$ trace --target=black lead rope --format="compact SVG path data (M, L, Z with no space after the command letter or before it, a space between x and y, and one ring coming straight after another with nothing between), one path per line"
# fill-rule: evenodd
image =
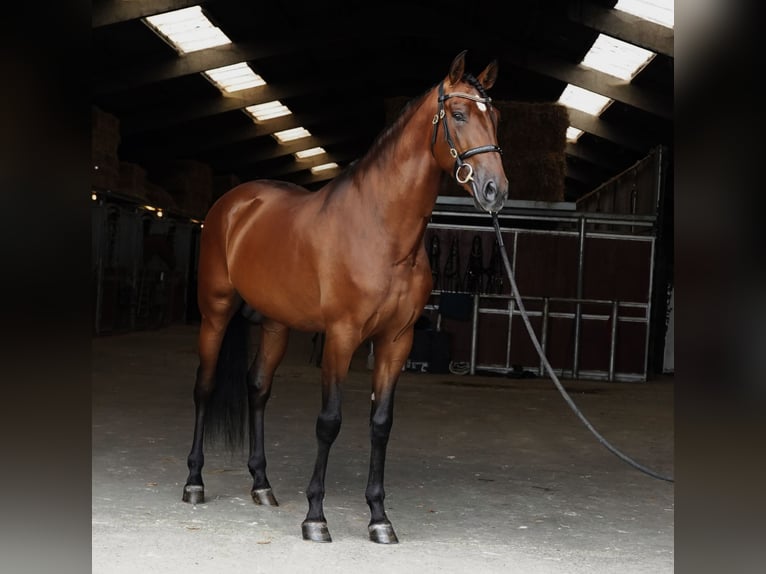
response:
M493 222L497 237L501 256L512 287L513 295L532 341L550 377L567 403L584 424L593 434L601 444L618 457L632 466L652 477L669 482L675 482L672 477L664 476L638 463L614 447L598 432L580 411L566 391L556 375L543 351L532 327L518 290L505 248L498 220L497 213L492 213Z

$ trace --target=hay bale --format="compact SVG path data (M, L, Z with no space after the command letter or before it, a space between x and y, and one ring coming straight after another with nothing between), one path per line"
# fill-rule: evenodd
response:
M566 173L566 160L556 153L542 153L536 156L504 158L503 163L509 182L509 199L520 200L528 200L548 202L559 202L564 200L564 181Z
M529 156L547 153L557 153L564 154L566 145L566 130L569 124L568 110L565 106L555 103L542 103L508 102L500 101L495 103L501 117L498 128L498 140L500 145L508 154Z
M566 168L566 130L569 124L568 109L560 104L550 103L495 102L502 116L498 128L498 142L504 152L503 163L509 182L509 199L554 202L564 201L564 195Z

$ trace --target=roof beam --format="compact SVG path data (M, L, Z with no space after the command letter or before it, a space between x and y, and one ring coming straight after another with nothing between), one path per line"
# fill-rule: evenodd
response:
M140 137L124 138L121 144L120 153L128 154L135 158L147 159L162 158L175 158L186 157L218 147L222 147L231 143L268 136L276 131L293 128L300 125L293 116L284 116L270 120L268 127L255 124L234 129L209 137L205 137L209 130L203 130L199 135L189 136L187 132L168 138L159 138L153 143L154 137L141 135Z
M569 10L570 19L600 32L657 53L674 58L674 30L646 20L620 10L609 9L587 1L571 3Z
M94 78L93 85L93 94L97 96L106 95L137 88L150 84L203 72L204 71L245 61L251 61L298 52L307 48L300 41L293 41L285 44L272 44L267 47L262 43L242 43L215 47L186 54L184 57L152 64L144 62L128 67L110 70ZM312 46L312 52L322 50L317 46Z
M580 141L576 143L567 143L565 150L566 155L593 165L608 171L619 171L625 168L627 163L626 161L621 161L616 157L612 157L603 150L595 150Z
M99 2L94 2L92 8L92 29L142 18L153 15L185 8L196 5L203 5L209 3L213 0L103 0Z
M224 170L230 170L245 169L252 165L288 156L298 151L314 147L321 147L325 148L335 145L340 145L359 140L358 134L337 135L328 138L324 137L320 138L314 136L274 147L264 151L250 151L246 150L223 156L210 157L210 162L215 164L218 168ZM366 152L366 147L361 151ZM329 160L325 159L322 163Z
M331 162L337 162L342 167L361 156L357 155L352 155L348 153L343 153L339 154L329 154L319 157L314 157L301 160L294 160L287 164L274 169L269 170L269 178L279 179L303 171L310 171L311 167ZM337 172L337 169L331 170Z
M642 154L646 154L652 146L652 142L638 135L633 131L628 132L619 129L599 118L590 114L575 109L569 108L569 115L570 125L586 132Z
M285 165L272 169L260 170L256 167L239 169L245 177L244 179L265 177L284 180L303 185L314 184L334 178L352 162L360 158L367 150L357 153L346 150L324 156L302 160L295 160ZM309 171L312 166L335 161L341 167L314 174Z
M669 120L673 118L672 99L668 100L660 98L648 90L595 70L538 52L531 52L520 55L509 56L508 60L511 64L603 95L636 108ZM425 38L442 39L438 31L442 29L441 24L451 25L450 17L440 13L435 14L413 8L407 9L408 17L405 21L398 19L389 26L381 25L382 38L392 35L385 30L395 30L397 35ZM486 31L467 26L463 31L465 41L469 43L505 45L507 39L486 33ZM381 14L381 18L389 17L397 12L391 9ZM646 23L642 21L641 28Z
M309 94L319 90L322 86L321 82L313 82L309 80L299 84L285 85L266 85L240 91L225 97L213 98L206 101L196 102L186 105L169 105L154 107L147 111L121 117L121 129L124 136L169 127L193 120L241 109L251 105L263 103L278 99L284 99Z
M248 120L244 125L218 132L211 132L205 128L198 133L186 131L163 138L153 145L150 137L138 136L124 138L121 149L134 151L136 155L143 157L169 157L167 156L180 157L201 152L207 152L246 141L268 136L277 131L299 126L308 127L331 121L344 121L350 118L369 116L369 106L356 105L352 107L339 107L332 109L326 108L320 113L302 113L279 117L260 124ZM288 148L297 145L299 149L305 149L305 139L299 144L288 143L279 147ZM331 137L323 140L329 142L340 138ZM316 141L313 145L323 145Z
M615 77L591 69L581 65L576 65L538 53L528 54L524 62L516 63L533 71L602 95L660 117L666 120L673 120L673 102L660 99L651 92Z

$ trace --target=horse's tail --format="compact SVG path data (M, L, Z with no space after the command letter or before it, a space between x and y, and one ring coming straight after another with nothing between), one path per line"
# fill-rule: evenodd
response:
M226 329L217 361L215 386L205 414L205 434L207 439L214 443L222 441L227 449L234 450L243 447L247 414L247 388L249 325L249 320L238 311L230 321Z

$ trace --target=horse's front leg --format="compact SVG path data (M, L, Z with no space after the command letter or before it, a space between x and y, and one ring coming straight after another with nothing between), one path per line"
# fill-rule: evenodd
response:
M376 351L373 377L370 422L371 454L368 481L365 496L371 512L371 518L368 528L370 540L383 544L397 543L398 539L384 509L384 475L387 447L393 422L395 388L402 368L410 351L414 332L410 329L396 340L391 336L382 335L374 340L374 347Z
M316 422L317 456L312 477L306 491L309 507L307 515L302 524L303 539L318 542L332 542L323 510L323 502L325 494L325 479L330 448L339 434L342 420L341 407L341 384L347 375L352 354L359 342L346 337L328 332L322 358L322 407Z
M270 396L273 377L276 369L284 356L288 341L288 328L265 318L262 325L261 336L258 352L248 374L249 424L250 443L248 467L253 479L251 494L253 500L257 505L279 506L266 475L266 458L264 440L264 420L265 408Z

